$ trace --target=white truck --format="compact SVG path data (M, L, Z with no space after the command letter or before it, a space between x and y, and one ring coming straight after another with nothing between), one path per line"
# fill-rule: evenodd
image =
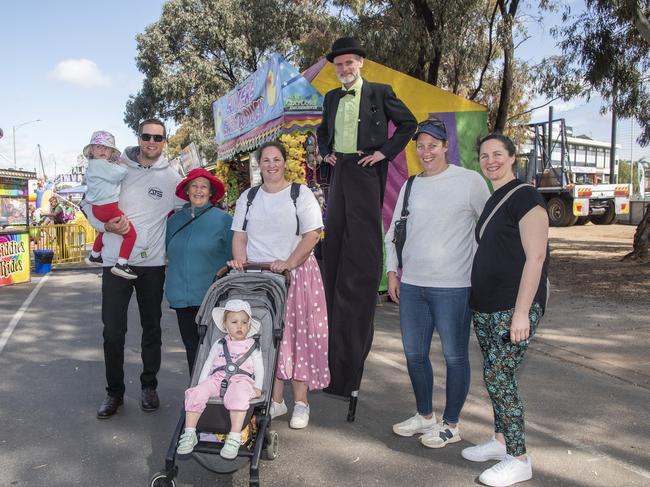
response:
M606 225L613 223L618 215L628 214L630 210L630 196L632 192L632 184L598 184L598 175L592 170L590 174L588 167L580 168L571 164L570 156L574 151L568 146L564 119L553 120L551 115L548 122L530 124L531 148L526 157L523 178L536 187L544 197L547 203L550 225L560 227L586 223L590 221L595 224Z

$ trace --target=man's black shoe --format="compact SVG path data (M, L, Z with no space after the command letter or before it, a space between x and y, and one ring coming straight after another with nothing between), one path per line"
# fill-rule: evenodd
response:
M115 414L120 406L123 404L123 397L114 397L109 395L105 399L101 405L97 412L97 419L106 419Z
M157 410L159 407L159 399L156 390L152 388L146 388L142 390L141 401L141 407L143 411L151 412Z

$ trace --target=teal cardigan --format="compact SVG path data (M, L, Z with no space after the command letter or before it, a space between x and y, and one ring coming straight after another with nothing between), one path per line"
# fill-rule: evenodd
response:
M191 208L189 203L168 219L167 226L166 241L168 265L165 290L166 296L172 308L182 308L200 305L215 276L216 271L225 265L226 261L232 259L232 216L217 208L211 208L211 204L196 209L195 214L200 215L205 211L209 212L184 228L172 238L173 234L186 223L192 219Z

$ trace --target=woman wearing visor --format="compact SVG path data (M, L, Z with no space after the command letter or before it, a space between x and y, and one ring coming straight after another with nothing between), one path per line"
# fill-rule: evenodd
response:
M408 371L415 396L417 411L415 415L392 426L397 435L408 437L419 434L421 443L429 448L438 448L460 441L458 422L470 385L470 366L468 356L471 311L469 307L471 266L476 245L473 236L476 222L489 195L487 184L478 172L449 163L447 159L448 139L446 128L442 121L433 117L420 123L413 138L416 142L416 149L423 171L413 178L408 199L408 217L406 227L406 239L402 254L401 280L398 276L398 259L393 239L395 223L400 217L407 181L401 189L390 226L385 238L389 295L393 301L400 304L400 324ZM438 332L446 365L446 403L441 421L436 421L433 405L433 372L429 354L434 328Z

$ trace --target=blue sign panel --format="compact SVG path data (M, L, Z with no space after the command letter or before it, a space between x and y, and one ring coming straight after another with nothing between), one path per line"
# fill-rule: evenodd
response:
M278 54L274 54L260 68L234 89L212 104L216 138L216 142L220 144L237 137L257 127L286 113L312 113L321 111L323 98L307 80Z

